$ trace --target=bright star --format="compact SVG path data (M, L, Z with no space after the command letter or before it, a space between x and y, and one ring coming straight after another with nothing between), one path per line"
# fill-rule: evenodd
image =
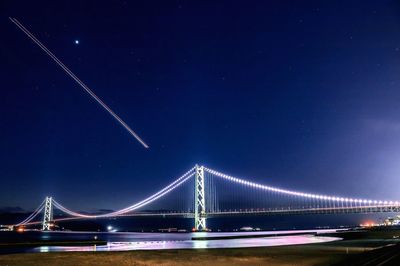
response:
M75 44L79 45L77 44L79 44L79 40L75 40L75 42L74 40Z

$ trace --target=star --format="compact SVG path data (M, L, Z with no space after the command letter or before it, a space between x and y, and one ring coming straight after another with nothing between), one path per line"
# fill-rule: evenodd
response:
M76 39L74 42L77 46L80 42L79 41L79 40Z

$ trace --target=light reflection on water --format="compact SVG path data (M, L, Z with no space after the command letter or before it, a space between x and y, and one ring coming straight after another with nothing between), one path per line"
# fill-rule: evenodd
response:
M160 241L121 242L110 242L106 245L98 246L53 246L33 248L30 252L56 252L99 251L117 251L140 250L152 250L175 249L194 249L217 248L230 248L253 247L263 247L289 245L293 245L319 243L341 240L341 238L331 237L323 237L311 235L293 235L291 236L261 237L255 238L228 239L208 240L182 240Z

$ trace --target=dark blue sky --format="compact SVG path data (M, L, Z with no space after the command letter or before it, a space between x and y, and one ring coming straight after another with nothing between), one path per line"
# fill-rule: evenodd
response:
M197 163L258 182L302 191L377 199L400 200L400 5L392 1L222 1L109 1L53 1L41 2L1 1L0 6L0 73L1 80L0 115L0 206L20 206L26 209L34 208L47 195L52 195L60 202L74 209L118 208L126 206L159 189ZM9 21L8 16L17 18L84 81L151 146L147 151L139 144L32 42Z

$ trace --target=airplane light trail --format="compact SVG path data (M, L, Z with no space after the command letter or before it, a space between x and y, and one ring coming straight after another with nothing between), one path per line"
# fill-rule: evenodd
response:
M116 114L91 90L88 86L84 83L66 66L44 45L28 30L16 19L10 17L9 19L22 31L33 41L45 52L73 79L93 98L110 114L131 134L134 138L146 148L150 148L130 127Z

